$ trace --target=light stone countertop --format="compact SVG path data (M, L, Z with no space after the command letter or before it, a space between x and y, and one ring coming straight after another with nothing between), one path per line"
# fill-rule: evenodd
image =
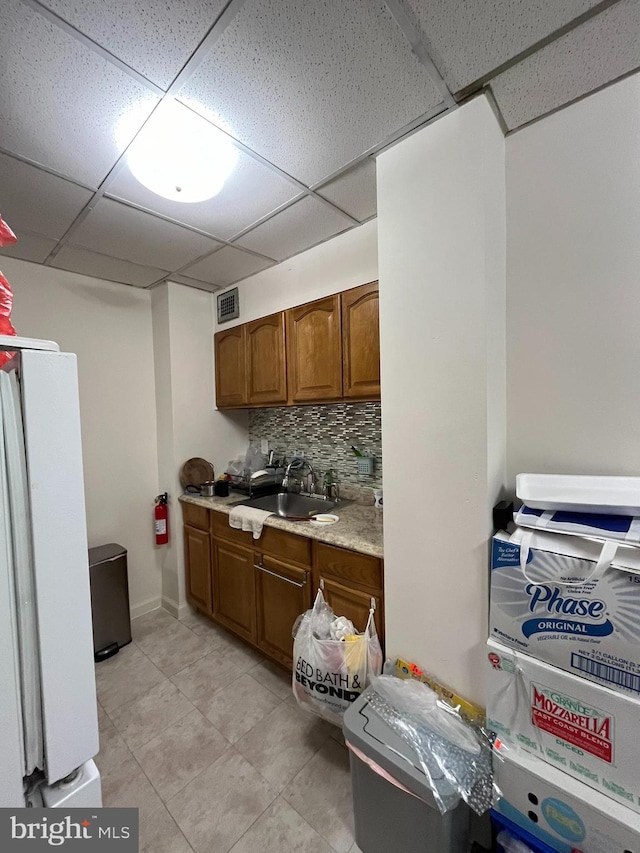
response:
M304 521L292 521L272 515L265 520L264 525L379 558L383 558L383 530L382 511L373 507L353 502L342 508L338 505L330 511L341 519L335 524L319 527ZM227 497L205 497L186 493L179 496L180 501L193 504L228 515L233 507L242 500L242 495L235 493Z

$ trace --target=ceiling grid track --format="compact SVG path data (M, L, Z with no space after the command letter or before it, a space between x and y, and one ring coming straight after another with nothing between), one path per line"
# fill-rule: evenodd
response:
M179 102L225 134L239 150L280 177L286 180L300 191L298 195L270 211L227 239L129 201L109 194L108 189L124 166L128 150L151 117L162 103L169 98L179 97L179 92L210 53L219 37L243 6L246 0L230 0L219 16L168 88L164 90L78 30L37 0L20 0L26 5L87 47L94 51L161 98L97 188L88 187L71 179L76 184L92 191L93 195L50 252L44 263L50 265L100 199L104 197L216 241L220 245L171 272L183 275L190 267L228 246L261 259L278 262L273 258L238 245L237 241L305 197L313 198L325 207L341 215L348 224L344 230L359 226L362 222L321 195L319 190L369 158L374 156L457 105L419 37L416 30L397 0L388 0L387 6L420 62L424 65L443 99L440 104L311 186L306 185L265 158L204 116L189 104ZM9 156L15 156L11 151L3 151ZM56 176L69 180L65 174ZM40 163L29 163L40 168Z
M76 229L94 207L97 202L105 193L108 187L123 167L128 150L161 104L166 100L175 95L177 83L182 86L193 73L212 49L215 42L231 21L235 14L244 4L245 0L231 0L228 4L192 54L167 90L161 97L146 119L120 155L96 190L94 195L72 223L46 259L44 265L50 265ZM27 0L30 4L35 0Z
M520 125L512 130L507 130L507 135L511 136L521 131L562 110L566 107L579 102L620 82L639 73L640 71L640 65L626 72L618 77L608 81L593 89L576 97L568 102L557 107Z
M384 0L385 4L400 30L410 45L413 52L426 69L440 94L447 109L456 109L457 104L444 79L436 67L430 55L428 48L400 0Z
M413 121L354 159L331 175L309 189L318 189L350 170L367 159L381 153L396 143L400 138L404 138L421 129L442 115L446 108L443 104L439 104L433 109ZM288 256L279 261L248 249L239 245L235 242L258 227L301 200L305 196L301 194L286 202L230 237L227 241L219 240L229 246L260 257L280 263L284 262L295 255ZM184 265L172 273L182 275L186 273L189 267L193 266L203 260L216 254L223 247L217 247ZM370 221L377 216L373 215L363 220L353 220L355 224L344 229L340 233ZM274 170L286 177L290 177L275 165ZM343 213L341 209L330 202L326 202L330 207ZM155 282L151 286L157 285L171 276L166 276L159 282ZM330 237L314 245L320 245ZM305 193L315 197L316 193ZM301 189L308 189L300 184ZM319 200L326 201L319 195ZM288 178L298 184L294 179ZM265 165L270 162L265 160ZM209 236L205 232L199 232Z
M0 146L0 153L13 159L38 169L44 172L73 184L92 193L96 191L96 187L88 185L81 181L55 169L44 165L28 157L16 153Z
M299 189L300 195L273 210L226 240L177 220L108 194L108 188L123 168L128 150L151 117L165 100L175 97L210 53L216 41L247 0L231 0L224 9L168 88L164 90L50 10L37 0L20 0L26 5L125 73L153 93L160 96L159 100L97 188L89 187L30 160L16 156L13 152L0 148L3 153L27 163L92 191L93 195L45 259L44 264L50 265L100 199L105 196L125 205L215 240L224 245L229 245L307 195L348 220L350 227L358 227L361 222L311 188L287 173L216 125L188 104L179 101L184 106L228 136L238 149ZM356 163L366 158L367 154L350 163L315 186L319 187L350 169ZM239 250L263 258L268 257L239 246L234 247ZM210 256L223 247L219 246L202 257ZM188 264L194 264L203 258L197 258Z
M105 197L120 204L175 225L197 234L214 240L222 245L215 248L212 252L207 252L205 256L215 253L225 246L233 246L232 242L236 237L241 236L249 229L225 239L191 224L175 219L157 211L152 210L134 202L124 200L112 195L105 193ZM261 259L272 260L273 259L260 253L242 246L242 251L255 256ZM293 201L287 202L275 210L279 212L294 202L302 197L298 195ZM194 264L197 260L189 261L189 264ZM250 228L255 227L256 223L250 226ZM233 248L241 248L236 246ZM88 251L96 251L92 249Z
M30 8L70 36L132 78L155 94L160 96L164 95L164 90L156 84L89 37L37 0L21 0L22 4Z
M377 143L339 169L322 179L322 181L312 185L310 189L317 191L371 157L374 158L406 136L410 135L433 121L448 110L444 103L439 103L433 108L405 125L397 131L384 138L381 142ZM361 224L369 219L359 222Z
M360 224L359 221L331 202L316 193L313 188L308 186L274 164L234 137L223 128L213 125L228 137L238 149L299 189L301 194L310 196L339 212L352 221L354 225ZM278 208L250 227L255 227L285 208ZM180 101L182 105L189 109L201 118L209 120L187 103ZM322 186L332 179L331 175L329 178L325 178L315 186ZM349 168L351 164L341 167L337 174L341 174ZM250 229L246 228L243 233ZM288 202L285 206L289 206Z
M45 5L42 0L19 0L22 4L113 66L159 99L97 187L88 185L61 172L0 146L1 153L92 193L91 197L44 260L50 266L58 254L73 237L75 231L103 197L214 241L216 246L167 275L187 275L190 267L228 247L271 263L283 262L276 259L240 245L239 240L305 198L310 198L342 217L345 222L343 233L368 221L358 219L322 195L322 189L382 152L483 91L488 97L504 132L515 132L520 128L509 131L490 86L493 79L623 0L601 0L576 17L456 92L451 91L433 59L429 43L404 0L383 0L387 10L417 59L421 63L442 99L440 103L317 182L307 185L252 149L191 104L180 100L180 92L213 50L216 42L244 5L247 0L229 0L166 89L151 80ZM176 98L180 104L227 136L238 150L298 190L297 194L225 239L203 229L109 193L109 188L124 167L129 149L160 106L169 98ZM546 113L526 123L525 127L551 113ZM550 112L564 108L565 103ZM574 99L580 100L591 92Z
M482 90L494 79L560 38L571 32L594 17L620 2L622 0L602 0L602 1L538 41L466 86L456 93L456 100L460 103L468 99Z

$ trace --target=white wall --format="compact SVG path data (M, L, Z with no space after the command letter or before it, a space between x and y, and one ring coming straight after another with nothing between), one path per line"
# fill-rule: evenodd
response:
M88 537L90 547L116 541L128 549L130 597L133 616L151 609L160 604L160 565L153 538L153 498L158 492L158 481L153 353L150 293L133 288L51 268L3 257L0 264L14 291L13 320L19 335L56 340L62 349L77 353L78 363Z
M487 567L491 509L503 485L505 473L505 298L504 139L486 98L480 97L390 149L378 158L378 214L384 478L385 591L387 654L412 659L473 700L483 702L483 649L487 634Z
M165 284L153 289L151 293L156 405L158 455L159 492L169 493L169 543L158 548L162 577L161 589L163 605L177 616L181 600L184 600L183 542L181 512L177 497L179 490L177 483L178 462L175 456L174 444L173 389L171 365L169 302L169 287Z
M246 450L247 440L246 412L221 413L214 410L213 313L213 299L209 293L171 282L155 288L152 292L156 385L156 404L158 423L159 466L161 489L170 492L171 541L162 550L162 593L164 606L176 615L185 607L184 563L181 512L177 499L181 491L179 472L184 462L191 457L202 457L212 462L216 476L223 472L229 459Z
M295 256L287 261L247 278L239 284L240 315L237 320L224 324L219 328L228 328L335 293L378 279L377 238L377 223L375 219Z
M205 455L213 464L217 476L225 471L228 461L247 449L247 411L220 413L214 410L215 389L213 340L214 306L212 294L175 284L170 282L170 303L172 368L174 380L174 419L178 456L183 461L193 456ZM207 454L197 452L200 446L206 446Z
M523 471L638 475L640 468L638 369L640 357L640 75L635 75L583 100L507 138L508 259L508 373L509 478L512 485L516 474Z

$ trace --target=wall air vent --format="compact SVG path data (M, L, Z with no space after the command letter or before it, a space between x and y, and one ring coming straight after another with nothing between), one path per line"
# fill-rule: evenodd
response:
M219 324L235 319L239 317L239 298L238 289L237 287L217 295L217 320Z

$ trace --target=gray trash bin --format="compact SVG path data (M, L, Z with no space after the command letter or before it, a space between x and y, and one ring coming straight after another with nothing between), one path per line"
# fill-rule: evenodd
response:
M131 642L131 631L129 603L127 559L127 550L120 545L112 543L88 549L93 624L94 658L96 662L104 660L117 653L120 648Z
M416 796L402 790L384 778L350 750L350 758L355 824L355 841L363 853L467 853L469 846L470 808L461 800L454 809L443 814L439 811L426 776L414 751L370 706L365 696L360 696L345 713L343 719L343 731L346 740Z

